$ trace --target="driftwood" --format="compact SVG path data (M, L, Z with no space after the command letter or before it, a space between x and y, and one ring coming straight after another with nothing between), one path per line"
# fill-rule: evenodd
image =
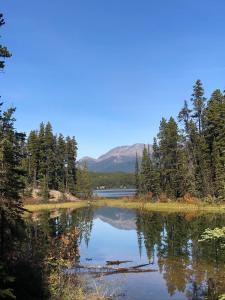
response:
M127 261L123 260L125 261L120 260L122 261L118 260L114 260L116 261L106 261L106 264L109 265L118 265L131 262L133 261L125 260Z
M109 265L107 262L108 265L104 266L95 265L87 266L82 265L78 265L75 267L77 271L85 272L93 274L95 277L113 275L113 274L126 273L140 273L151 272L155 272L158 270L150 269L142 269L142 268L150 265L149 263L145 264L138 265L127 267L115 267L111 266L114 264ZM120 263L124 263L129 261L117 261Z
M76 265L75 268L77 269L81 269L89 271L99 272L104 271L102 272L107 271L115 270L115 268L113 267L107 266L91 265L87 266L81 265Z

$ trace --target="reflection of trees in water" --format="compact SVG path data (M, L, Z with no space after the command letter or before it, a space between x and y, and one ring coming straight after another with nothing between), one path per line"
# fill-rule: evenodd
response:
M31 227L32 225L36 236L41 236L46 240L50 238L54 238L62 235L71 230L76 229L79 234L79 243L83 239L88 243L89 241L93 224L93 208L82 208L84 209L75 210L67 209L69 210L64 210L44 211L38 214L37 213L30 218L33 218L32 222L29 222Z
M49 296L48 285L49 287L49 274L56 271L54 274L58 274L62 266L74 265L76 259L79 259L79 242L83 239L88 243L90 236L92 227L93 213L92 208L84 208L86 209L74 210L60 210L37 212L29 216L25 220L26 224L25 231L25 235L20 244L20 257L19 264L15 265L13 274L17 279L15 283L15 291L18 299L31 299L31 295L33 295L33 299L47 299ZM27 283L24 289L24 282Z
M74 210L60 210L36 212L29 216L25 220L26 225L24 235L20 242L19 262L14 264L14 269L12 273L17 279L14 285L16 295L18 299L31 299L31 294L34 299L46 299L49 297L48 284L50 270L55 270L60 268L65 261L65 264L74 264L76 259L79 259L79 244L83 238L88 245L92 228L93 212L91 208L84 208L86 209ZM23 285L25 281L27 285Z
M224 217L217 215L203 215L199 216L179 214L171 214L147 213L137 213L137 218L136 222L139 247L141 253L144 244L149 261L153 261L157 258L160 272L162 273L167 285L168 291L171 296L177 291L186 293L188 299L203 299L203 295L207 289L206 284L211 277L215 285L222 293L223 286L220 279L224 280L225 273L224 268L225 257L224 252L215 242L209 243L200 243L199 239L206 228L222 227L225 223ZM210 294L216 294L212 292L208 294L208 299L218 299Z

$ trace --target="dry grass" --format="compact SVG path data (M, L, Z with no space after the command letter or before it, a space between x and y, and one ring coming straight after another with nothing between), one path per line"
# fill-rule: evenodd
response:
M38 203L32 204L25 204L24 208L28 210L33 212L34 211L45 210L49 210L63 208L71 208L76 209L88 206L88 201L80 201L78 202L71 202L53 203L42 203L36 204Z
M89 206L98 207L106 206L111 207L115 207L131 209L138 209L150 211L167 212L196 212L219 213L225 213L225 205L215 205L205 204L200 202L194 203L188 203L172 202L164 203L158 202L154 203L144 202L138 202L137 200L125 199L102 199L100 200L96 200L73 202L56 203L38 204L33 204L25 205L25 209L32 211L46 210L64 208L69 208L76 209Z
M118 207L132 209L141 209L149 211L174 212L198 212L219 213L225 213L225 205L212 205L200 203L198 204L191 204L175 202L161 203L158 202L154 203L149 203L143 202L145 203L136 202L128 200L129 201L123 200L113 200L103 199L105 200L101 200L93 202L93 205L97 206L101 206Z

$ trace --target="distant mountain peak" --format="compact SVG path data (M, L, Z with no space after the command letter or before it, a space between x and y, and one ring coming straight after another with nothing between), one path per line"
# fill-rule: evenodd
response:
M90 161L88 160L96 161L96 159L88 156L85 156L81 158L80 161Z
M133 173L135 168L136 152L139 158L141 157L143 152L144 146L149 147L151 153L152 149L152 145L148 145L141 143L137 143L132 145L124 145L116 147L110 150L106 153L102 155L97 159L87 156L82 158L79 162L80 166L86 163L90 171L101 172L124 172Z

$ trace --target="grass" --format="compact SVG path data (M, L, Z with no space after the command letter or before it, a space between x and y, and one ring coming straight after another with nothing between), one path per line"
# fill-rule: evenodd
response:
M94 207L103 207L103 206L124 208L131 209L140 209L148 211L169 212L196 212L219 213L225 213L225 205L213 205L201 203L202 204L190 204L174 202L164 203L149 203L137 202L129 200L119 199L104 199L100 200L95 200L75 202L51 203L29 204L25 205L25 209L32 211L47 210L63 208L71 208L76 209L89 206L90 205Z
M219 213L225 213L225 205L220 205L198 204L190 204L174 202L164 203L155 202L157 203L143 203L131 201L129 201L121 199L111 200L106 199L104 200L99 200L92 203L96 206L103 206L116 207L132 209L142 209L148 211L169 212L198 212Z
M26 209L33 212L33 211L48 210L64 208L71 208L76 209L88 206L88 201L81 201L79 202L71 202L53 203L47 203L25 204L24 207Z

